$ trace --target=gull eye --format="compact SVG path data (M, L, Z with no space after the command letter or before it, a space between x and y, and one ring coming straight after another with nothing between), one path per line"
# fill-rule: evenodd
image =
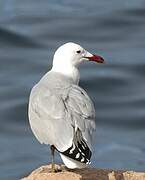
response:
M79 50L75 52L77 52L77 54L79 54L81 53L81 50Z

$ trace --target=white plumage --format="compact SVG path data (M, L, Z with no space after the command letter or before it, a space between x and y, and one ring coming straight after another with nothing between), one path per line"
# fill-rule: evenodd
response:
M82 88L78 86L79 80L79 73L78 66L81 62L90 60L99 62L103 62L103 59L99 56L92 55L80 46L74 43L66 43L58 49L55 53L53 61L53 66L51 70L34 86L31 92L29 103L29 119L31 128L33 132L36 137L41 143L48 144L55 147L55 149L59 152L64 163L68 168L82 168L89 164L91 156L92 142L93 135L96 129L95 112L93 104L91 100L87 94Z

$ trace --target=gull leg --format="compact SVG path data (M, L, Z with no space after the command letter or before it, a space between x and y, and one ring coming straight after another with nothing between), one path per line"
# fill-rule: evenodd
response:
M54 157L55 148L52 144L50 148L51 149L51 153L52 161L52 169L51 169L54 174L55 170Z

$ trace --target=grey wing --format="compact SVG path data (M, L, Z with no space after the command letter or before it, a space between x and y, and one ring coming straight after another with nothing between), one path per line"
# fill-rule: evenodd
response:
M34 134L38 140L42 143L53 145L60 151L63 151L70 147L72 143L73 135L73 130L72 125L68 122L70 121L66 121L67 117L66 109L62 99L60 95L56 92L42 86L38 85L39 86L36 85L33 89L30 96L29 105L29 120L31 128Z
M64 102L69 114L71 123L75 129L76 132L77 128L80 130L90 149L91 147L92 139L94 135L95 130L96 130L95 111L92 101L87 94L83 89L76 85L73 85L69 88L68 95L64 98Z
M90 162L91 154L92 154L91 150L92 140L96 127L95 116L95 112L93 104L91 100L87 94L83 89L76 85L72 85L69 89L66 97L66 93L64 93L63 100L67 110L67 112L69 115L69 119L66 120L73 125L74 130L74 134L72 144L73 145L66 150L67 151L61 152L61 153L80 162L88 164Z
M37 86L33 89L30 97L29 108L29 119L32 130L35 135L40 142L47 144L52 144L56 147L58 151L69 157L85 163L89 162L91 155L91 145L93 134L96 128L95 117L95 111L92 102L85 91L81 88L75 85L72 85L65 89L59 89L58 91L47 89L44 87Z

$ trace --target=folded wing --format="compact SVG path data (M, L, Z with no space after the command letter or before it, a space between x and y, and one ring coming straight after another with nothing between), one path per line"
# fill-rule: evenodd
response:
M51 89L44 87L35 86L31 93L29 107L29 114L30 124L33 131L35 135L41 143L49 144L53 144L57 149L61 153L69 157L79 161L85 163L89 162L91 155L91 146L93 134L96 128L95 117L95 111L92 102L87 94L83 89L76 85L71 85L66 88L59 88L51 90Z

